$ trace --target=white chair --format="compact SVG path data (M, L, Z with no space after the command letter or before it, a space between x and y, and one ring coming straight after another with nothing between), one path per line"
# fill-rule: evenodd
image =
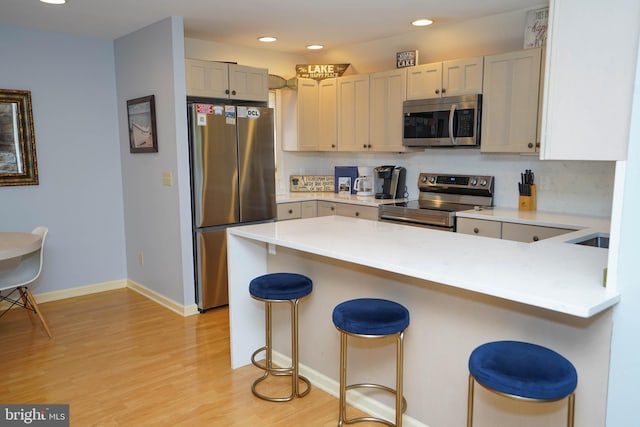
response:
M42 269L44 241L48 232L48 227L39 226L35 228L31 233L41 236L41 245L38 250L18 258L4 262L0 266L0 302L7 302L10 306L0 314L0 318L10 309L16 305L26 308L38 316L49 337L52 337L50 330L31 292L27 286L38 278ZM16 292L19 292L19 299L10 297ZM11 290L6 296L2 293L6 290Z

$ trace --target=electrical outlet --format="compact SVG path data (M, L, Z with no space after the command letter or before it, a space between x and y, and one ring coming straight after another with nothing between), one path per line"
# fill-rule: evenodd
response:
M139 264L141 267L144 263L144 257L143 252L140 252L139 255Z

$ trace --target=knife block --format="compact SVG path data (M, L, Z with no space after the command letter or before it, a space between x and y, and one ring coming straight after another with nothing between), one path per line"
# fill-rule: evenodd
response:
M518 204L519 210L530 211L536 210L536 185L531 185L531 196L519 196L519 202Z

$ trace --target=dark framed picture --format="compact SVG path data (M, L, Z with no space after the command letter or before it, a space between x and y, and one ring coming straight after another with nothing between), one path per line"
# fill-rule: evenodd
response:
M31 97L31 92L27 90L20 90L0 89L0 186L37 185L39 181L38 176Z
M127 101L128 125L129 130L130 148L130 153L141 153L158 152L156 130L155 107L155 100L154 95L138 98Z

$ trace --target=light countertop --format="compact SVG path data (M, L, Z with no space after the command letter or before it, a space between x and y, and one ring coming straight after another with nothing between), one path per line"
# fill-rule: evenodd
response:
M317 200L318 201L324 201L353 204L365 206L372 206L376 207L382 204L387 204L404 201L408 199L377 199L373 196L368 196L348 195L331 192L302 192L298 193L292 193L280 194L276 196L276 203L285 203Z
M566 243L574 233L533 243L525 243L412 227L390 223L339 216L320 217L229 228L228 233L250 239L392 272L584 318L590 317L616 304L620 297L616 291L603 287L603 270L607 267L608 250ZM495 209L484 211L468 211L463 214L470 217L481 216L486 219L513 221L517 211ZM585 227L580 232L608 231L608 221L585 218L582 224L573 224L573 228ZM527 223L539 215L536 225L558 226L558 217L554 220L539 213L529 212L520 219ZM319 199L315 193L310 199Z

